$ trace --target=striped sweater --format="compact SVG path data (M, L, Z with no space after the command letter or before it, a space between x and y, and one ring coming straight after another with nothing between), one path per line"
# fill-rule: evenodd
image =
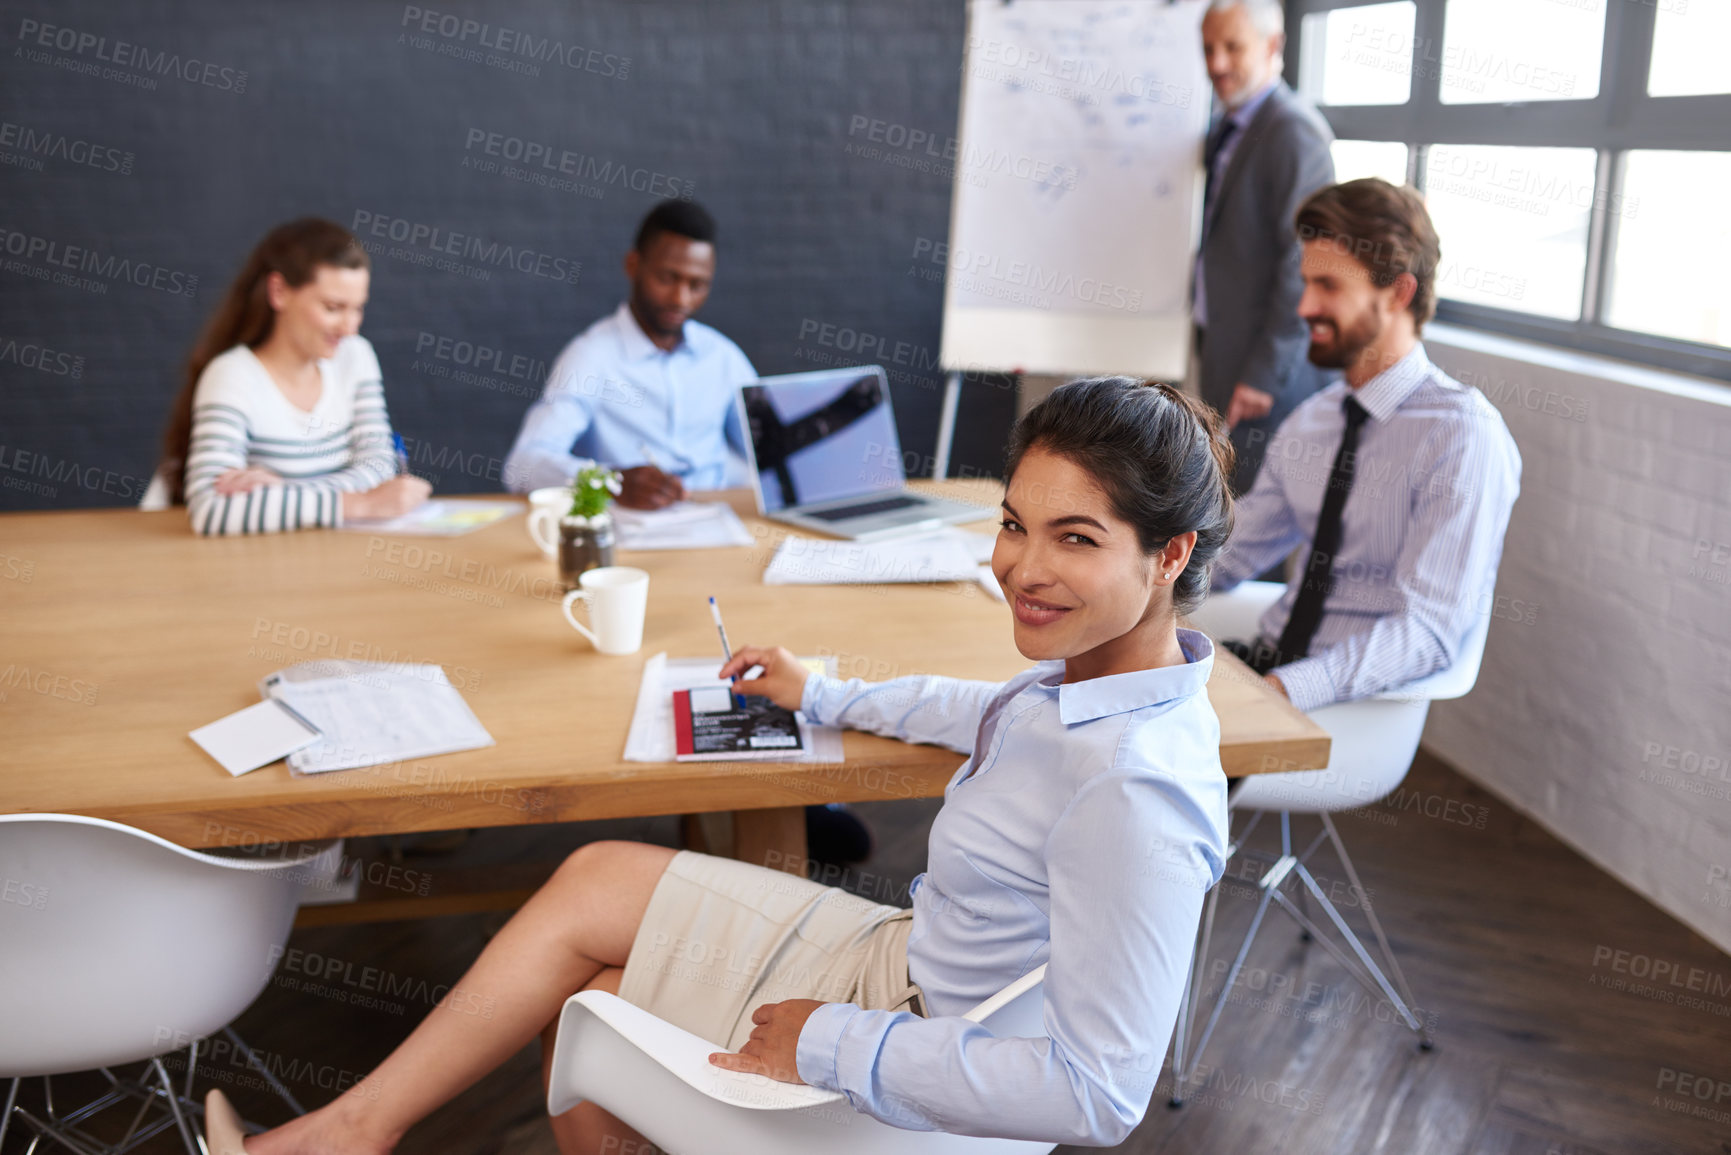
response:
M213 359L201 376L195 393L193 423L185 477L186 502L192 529L201 536L259 533L341 525L340 494L372 490L396 473L396 461L377 357L366 339L355 335L342 341L332 359L318 362L324 388L311 413L292 406L249 347L237 346ZM223 472L245 467L261 467L279 474L284 481L226 497L216 492L215 481Z

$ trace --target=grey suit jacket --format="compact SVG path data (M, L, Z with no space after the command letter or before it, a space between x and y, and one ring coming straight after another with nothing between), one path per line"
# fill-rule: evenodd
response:
M1199 379L1202 398L1224 415L1236 384L1242 382L1276 397L1272 412L1258 421L1241 423L1232 433L1241 460L1233 482L1236 492L1247 492L1274 429L1295 406L1330 381L1335 374L1311 366L1307 359L1308 331L1295 312L1302 290L1294 219L1299 206L1312 192L1335 181L1329 148L1334 134L1314 105L1281 81L1254 115L1218 183L1204 232L1201 255L1206 283L1208 321L1202 343Z

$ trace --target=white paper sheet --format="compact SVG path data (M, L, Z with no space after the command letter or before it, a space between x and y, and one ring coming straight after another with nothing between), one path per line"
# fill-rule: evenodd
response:
M323 740L288 757L291 768L300 773L317 773L390 763L494 745L494 741L438 665L326 661L303 662L265 678L260 685L261 693L286 703L322 733Z
M617 547L626 550L665 550L721 548L752 545L754 540L742 521L729 505L722 503L679 502L662 510L648 511L627 509L616 504L612 510L617 532Z
M790 537L781 544L764 573L764 584L858 584L975 581L979 575L975 547L965 540L982 536L947 528L934 533L870 543Z
M974 532L956 531L973 558L978 564L976 579L982 588L997 601L1007 604L1007 600L989 564L997 541L996 534L985 534Z
M719 659L669 659L663 651L646 660L623 758L629 762L675 762L677 750L672 698L674 691L718 684ZM841 728L811 724L800 713L801 737L806 749L796 754L779 756L767 752L755 760L836 763L844 761ZM801 659L808 663L819 662L825 670L833 669L833 659Z
M956 529L951 530L969 551L971 557L976 563L985 564L990 562L997 539L996 533L980 533Z
M346 520L341 529L345 531L407 536L459 536L483 527L504 517L523 513L525 507L518 501L452 501L430 500L409 513L397 518L380 520Z
M1007 604L1007 598L1002 589L990 564L981 564L978 568L977 581L987 593L1000 603Z
M277 701L267 700L252 705L210 724L191 731L189 737L209 754L233 776L238 776L283 758L320 740L320 735L297 719Z

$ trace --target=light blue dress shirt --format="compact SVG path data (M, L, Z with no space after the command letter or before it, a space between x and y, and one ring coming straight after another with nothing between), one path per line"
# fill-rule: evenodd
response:
M1225 113L1223 119L1232 121L1236 127L1231 137L1227 139L1214 159L1213 174L1218 189L1235 153L1242 142L1249 125L1279 83L1278 77L1266 85L1258 92ZM1205 328L1208 320L1206 286L1204 264L1199 246L1194 267L1193 317L1194 325ZM1204 223L1204 235L1213 222L1209 220Z
M1478 618L1492 612L1493 586L1521 476L1521 456L1499 413L1479 391L1455 381L1433 365L1422 344L1358 389L1354 395L1369 415L1360 432L1352 484L1342 514L1342 537L1322 618L1304 659L1274 668L1293 704L1304 710L1381 693L1451 666ZM1237 503L1234 531L1212 574L1212 588L1224 591L1266 570L1312 539L1345 425L1342 404L1351 387L1336 381L1301 403L1276 430L1253 488ZM1298 583L1292 583L1258 623L1263 638L1279 639L1297 597Z
M660 467L681 477L688 490L716 489L746 484L743 431L733 402L737 386L758 377L751 363L737 345L716 330L691 319L684 323L681 343L671 351L660 350L643 331L625 303L594 324L569 343L552 366L543 395L529 410L503 469L507 487L516 492L567 484L586 458L620 469L649 464L643 449L648 446Z
M1227 832L1226 782L1219 759L1219 726L1205 690L1214 650L1205 635L1180 629L1187 664L1063 684L1063 662L1041 663L1004 684L916 676L877 684L812 677L801 705L811 719L972 753L950 782L930 836L928 870L913 882L908 964L931 1018L828 1003L810 1016L797 1043L797 1071L809 1085L844 1092L855 1108L901 1128L1100 1145L1122 1142L1145 1113L1169 1045L1206 890L1222 876ZM1043 963L1046 1038L1000 1038L958 1016Z

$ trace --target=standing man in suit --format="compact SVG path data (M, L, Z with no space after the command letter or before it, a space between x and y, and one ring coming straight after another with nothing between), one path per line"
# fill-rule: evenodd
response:
M1284 18L1282 0L1211 0L1201 28L1206 65L1220 109L1204 146L1207 178L1202 239L1194 277L1194 302L1200 397L1223 414L1239 457L1232 485L1237 494L1250 489L1272 433L1292 408L1330 381L1330 374L1307 362L1308 333L1295 309L1303 288L1299 271L1300 249L1294 226L1295 212L1311 192L1333 183L1332 132L1315 107L1283 82Z

